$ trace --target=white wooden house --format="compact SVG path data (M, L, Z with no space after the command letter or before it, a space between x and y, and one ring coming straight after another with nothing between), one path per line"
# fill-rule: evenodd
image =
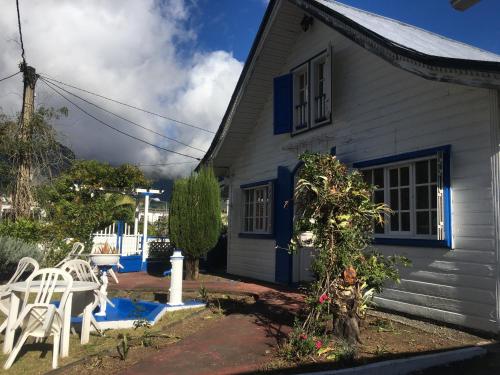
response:
M212 164L229 189L228 272L271 282L291 283L310 278L308 268L312 252L308 248L291 257L285 249L291 236L293 217L293 204L283 204L291 199L299 154L307 150L334 154L351 167L364 169L367 177L379 187L374 199L388 203L396 213L376 232L374 246L384 253L408 255L414 266L403 271L401 284L388 286L376 302L382 307L491 332L498 332L500 327L499 218L500 212L500 131L499 112L500 56L479 49L400 22L327 0L271 0L246 64L216 136L203 161Z

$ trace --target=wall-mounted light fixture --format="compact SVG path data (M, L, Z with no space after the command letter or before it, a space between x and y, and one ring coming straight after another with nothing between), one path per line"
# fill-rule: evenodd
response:
M308 31L308 29L312 26L314 19L312 16L304 15L304 16L300 24L304 32Z

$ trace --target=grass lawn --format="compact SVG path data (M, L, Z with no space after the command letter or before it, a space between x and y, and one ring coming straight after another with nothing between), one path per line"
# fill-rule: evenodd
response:
M107 330L103 337L92 332L89 344L82 346L79 341L79 335L70 335L70 352L68 358L59 358L59 368L85 358L80 364L73 368L65 369L64 374L79 374L92 372L97 373L104 372L109 373L108 364L112 364L113 371L140 359L145 353L173 343L192 333L220 316L207 309L198 309L196 310L184 310L166 313L158 323L150 328L142 327L136 329L118 330ZM52 350L52 338L46 343L35 343L29 338L10 370L4 370L0 366L0 374L23 374L27 375L44 374L51 370ZM158 300L158 295L153 293L127 292L110 292L111 296L126 296L149 301ZM127 335L130 348L126 360L121 360L116 347L121 341L122 335ZM2 367L8 356L0 353L0 363ZM3 345L3 334L0 340L0 345Z

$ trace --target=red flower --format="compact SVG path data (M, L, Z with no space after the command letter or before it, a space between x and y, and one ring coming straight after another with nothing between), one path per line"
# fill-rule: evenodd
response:
M300 337L301 340L307 340L307 335L305 334L301 334Z
M319 298L319 303L322 304L326 301L328 301L330 299L328 295L325 293L323 293Z
M315 345L316 349L320 349L322 346L322 342L320 341L316 341Z

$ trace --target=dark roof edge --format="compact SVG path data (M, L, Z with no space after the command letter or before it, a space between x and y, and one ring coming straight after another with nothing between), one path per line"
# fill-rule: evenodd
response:
M268 23L270 17L275 7L278 0L271 0L267 8L249 53L248 55L241 73L236 85L225 113L220 125L215 135L209 148L195 170L196 172L200 167L201 165L206 164L208 156L212 153L220 138L225 127L225 124L238 95L238 93L245 79L245 77L248 72L250 66L261 40L262 35Z
M474 70L484 72L493 72L500 73L500 62L464 59L436 56L426 54L396 43L359 24L340 13L324 5L313 0L289 0L297 6L320 19L320 14L314 11L314 8L318 9L337 19L339 21L361 33L365 36L387 48L392 52L402 56L424 64L431 65L443 68ZM323 19L322 21L343 35L352 40L352 36L343 29L333 24L327 22ZM353 41L360 44L358 40Z
M327 25L367 50L367 46L360 41L356 39L344 29L329 22L322 17L318 10L325 13L370 39L386 48L390 51L401 56L415 61L419 63L440 68L462 70L472 70L485 73L500 73L500 62L462 59L434 56L426 54L396 43L376 33L328 7L313 0L289 0L300 8L316 17L326 23ZM215 148L219 141L226 124L227 119L231 111L245 78L247 73L270 17L276 5L279 0L270 0L269 4L251 48L242 71L223 118L220 125L208 150L198 165L195 170L199 169L201 165L206 164L207 160ZM380 56L380 57L398 67L432 80L440 80L435 77L423 75L423 74L403 67L388 60L387 56Z

